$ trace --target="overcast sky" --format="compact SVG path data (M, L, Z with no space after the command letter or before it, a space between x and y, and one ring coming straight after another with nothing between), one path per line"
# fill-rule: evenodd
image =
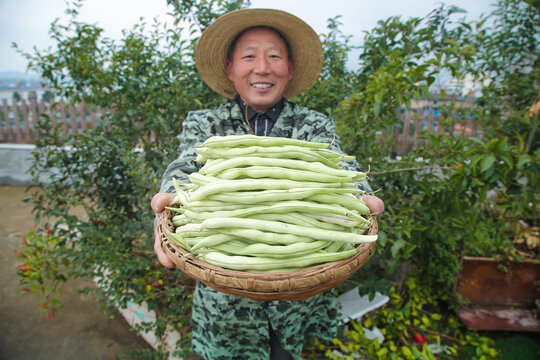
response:
M441 0L251 0L252 7L273 8L288 11L298 16L312 26L318 34L326 32L327 19L341 14L342 30L346 35L352 35L351 45L360 45L365 30L369 31L376 26L377 21L398 15L405 19L412 17L424 17L432 10L440 6ZM11 43L16 42L25 52L32 52L32 48L45 49L55 43L47 36L51 24L55 18L65 19L65 0L0 0L0 71L26 71L26 60L12 48ZM86 0L80 14L80 20L92 24L96 24L105 30L105 36L115 39L121 38L121 29L129 29L143 17L149 21L157 17L161 22L168 21L166 0ZM489 14L494 8L495 0L448 0L443 2L448 5L455 5L467 11L466 18L470 20L477 20L481 14Z

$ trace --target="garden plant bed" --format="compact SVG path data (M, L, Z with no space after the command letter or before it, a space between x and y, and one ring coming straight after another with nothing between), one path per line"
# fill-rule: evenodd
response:
M540 262L532 260L526 260L504 264L492 258L472 257L464 257L462 270L457 283L457 292L471 303L467 306L458 310L457 315L467 327L479 330L496 330L540 332L540 320L538 316L538 299L540 299L540 288L535 284L540 278ZM501 265L507 266L508 271L501 271Z

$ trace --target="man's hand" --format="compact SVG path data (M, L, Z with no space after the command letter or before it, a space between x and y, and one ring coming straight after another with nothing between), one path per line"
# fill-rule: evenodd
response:
M373 216L377 216L383 213L385 209L384 203L381 199L376 196L372 195L365 195L360 198L365 202L365 203L368 208L369 208L372 215Z
M158 193L152 198L151 203L151 207L157 216L162 213L166 206L168 206L175 196L174 194L166 193ZM156 228L155 230L155 237L154 250L159 260L162 265L168 268L174 268L175 266L174 262L165 254L161 247L160 239Z

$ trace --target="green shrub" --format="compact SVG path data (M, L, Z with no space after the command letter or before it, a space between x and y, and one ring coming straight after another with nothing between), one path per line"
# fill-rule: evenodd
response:
M436 292L420 284L418 278L410 277L401 285L392 287L389 292L390 301L376 311L366 314L358 321L352 321L344 328L342 333L328 345L317 342L306 352L306 356L313 358L320 358L320 352L324 351L325 358L332 359L371 359L375 360L398 359L484 359L495 359L498 354L493 340L470 331L463 331L461 323L454 314L440 314L439 309L445 305L438 302L445 301ZM379 329L381 338L366 333L376 333ZM469 348L475 349L472 355L468 352Z

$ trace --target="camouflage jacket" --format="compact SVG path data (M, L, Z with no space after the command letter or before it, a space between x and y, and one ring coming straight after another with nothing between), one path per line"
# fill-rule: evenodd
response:
M206 359L268 359L270 351L269 338L269 325L279 339L282 348L290 354L292 359L301 359L300 355L305 338L317 337L329 340L335 337L337 333L338 310L335 297L332 292L320 294L308 300L283 302L284 301L263 302L218 292L203 284L198 283L194 294L192 308L193 350ZM210 136L240 135L249 133L249 128L242 116L240 107L235 100L216 109L203 110L190 112L182 125L183 129L179 137L179 157L169 165L163 177L161 188L161 192L173 193L172 178L177 178L180 183L188 183L187 175L198 170L203 165L194 161L197 155L196 148ZM295 138L314 142L331 143L331 150L342 153L340 142L332 119L322 114L285 100L283 109L269 135L275 137ZM359 164L355 161L340 164L344 168L350 170L360 170ZM372 191L366 181L356 185L361 189Z
M211 136L220 136L250 134L249 127L243 119L240 106L233 100L217 109L209 109L190 112L182 125L182 131L178 137L179 141L179 157L169 165L164 174L160 191L170 193L174 192L172 181L173 176L181 183L188 183L187 175L197 171L203 164L194 161L197 155L196 148ZM284 101L283 108L269 135L273 137L284 137L331 144L329 149L343 154L340 140L337 135L334 122L330 117L288 101ZM360 165L355 161L340 163L343 169L361 171ZM367 191L372 191L368 183L364 181L356 185L360 188Z

